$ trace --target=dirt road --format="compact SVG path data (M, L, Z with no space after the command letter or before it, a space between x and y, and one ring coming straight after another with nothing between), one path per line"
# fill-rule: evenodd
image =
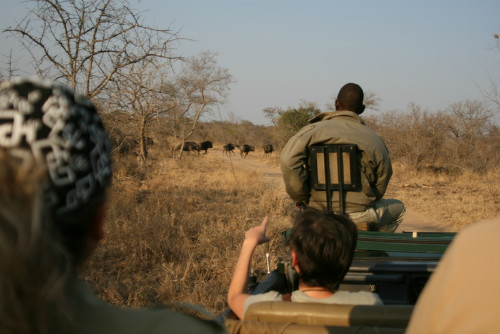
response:
M452 226L443 222L438 221L436 218L428 217L412 208L407 206L405 220L395 232L400 232L407 231L411 232L415 231L420 232L456 232L456 229ZM286 193L281 171L279 167L273 165L274 162L268 159L262 159L248 156L245 160L237 156L232 158L232 162L235 168L248 168L254 170L262 174L264 178L275 184L282 192L284 197L289 197ZM226 156L224 159L228 159Z

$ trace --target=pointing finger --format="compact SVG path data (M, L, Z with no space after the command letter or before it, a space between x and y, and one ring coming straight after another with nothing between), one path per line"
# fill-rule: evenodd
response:
M265 216L261 224L262 227L263 225L264 229L267 229L269 218L268 220L268 216Z

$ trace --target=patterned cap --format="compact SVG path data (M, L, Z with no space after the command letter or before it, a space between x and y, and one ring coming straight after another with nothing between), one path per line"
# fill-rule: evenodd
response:
M54 82L33 78L19 78L2 84L0 88L0 147L8 149L11 155L26 161L35 158L36 162L46 166L49 176L49 181L44 190L45 199L55 214L64 214L87 203L90 198L108 186L111 180L111 164L109 139L95 108L89 100L74 93L68 88Z

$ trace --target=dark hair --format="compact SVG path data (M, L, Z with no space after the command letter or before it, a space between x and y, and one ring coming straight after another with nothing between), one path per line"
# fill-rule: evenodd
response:
M338 287L350 267L356 246L357 238L357 227L348 217L331 214L311 208L309 208L298 214L296 218L290 236L290 246L297 254L300 270L299 276L301 281L309 286L317 286L326 288L333 292L338 289Z
M361 114L364 110L363 99L364 101L364 94L362 89L359 85L352 83L348 83L341 88L339 92L337 97L337 101L339 106L342 110L349 110Z

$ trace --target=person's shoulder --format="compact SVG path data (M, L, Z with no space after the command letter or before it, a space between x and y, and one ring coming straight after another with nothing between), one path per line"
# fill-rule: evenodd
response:
M168 323L168 328L173 329L173 325L175 322L176 329L171 331L173 333L183 333L181 332L190 333L226 333L224 326L219 322L216 319L214 315L202 308L194 305L181 303L176 303L159 308L160 313L167 313L176 320Z
M318 126L317 122L312 124L308 124L304 126L293 136L291 137L298 140L305 135L306 135L310 134L312 130L316 129Z
M219 322L215 318L211 313L199 307L193 305L180 303L176 303L156 308L141 310L144 314L136 319L144 321L144 333L226 333L224 326Z
M80 311L75 319L74 328L75 333L159 333L226 333L224 326L216 320L215 316L201 308L192 305L184 304L175 304L158 307L142 309L121 308L110 305L106 303L100 303L97 305L89 305Z
M336 292L330 297L323 299L318 299L307 296L306 294L298 290L297 290L292 293L292 301L297 302L325 303L328 304L342 304L365 305L383 305L383 303L379 296L375 293L370 292L366 291L360 291L354 292L341 290Z
M275 291L269 291L267 292L248 296L245 301L244 304L244 311L243 313L244 315L249 306L255 303L266 301L283 301L282 296L279 292Z
M375 293L367 291L358 291L354 292L348 291L343 291L341 290L336 292L332 297L332 300L339 304L344 304L367 305L383 305L381 298Z
M246 300L252 303L262 301L280 301L282 300L282 296L279 292L275 291L268 291L268 292L252 295L250 295Z

